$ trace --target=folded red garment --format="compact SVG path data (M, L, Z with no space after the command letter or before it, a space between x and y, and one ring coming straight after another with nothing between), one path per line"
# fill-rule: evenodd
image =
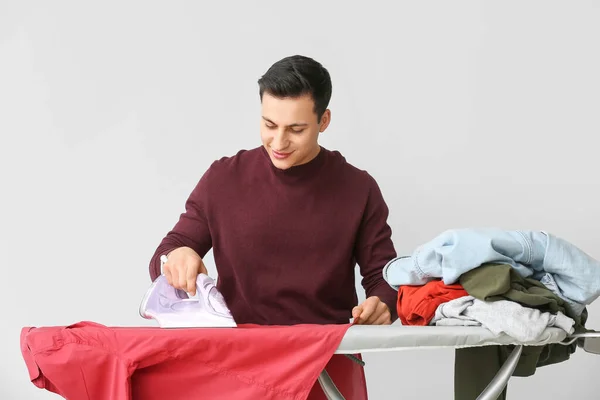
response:
M398 291L397 304L397 309L398 315L403 325L428 325L433 318L436 310L440 304L468 295L468 294L460 284L445 285L442 280L433 280L422 286L400 286Z
M206 328L166 329L150 327L109 327L91 322L81 322L70 326L60 327L23 328L21 334L21 348L32 384L70 399L104 400L217 398L230 399L282 399L297 400L324 398L316 380L319 374L326 366L338 386L350 396L356 391L358 399L366 399L362 367L343 356L332 356L350 325L316 325L270 326L241 325L237 328ZM358 379L350 382L340 379L349 372Z

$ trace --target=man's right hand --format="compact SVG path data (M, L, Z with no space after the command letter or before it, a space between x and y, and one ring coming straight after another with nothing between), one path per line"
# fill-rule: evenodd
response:
M207 274L207 270L200 256L192 249L188 247L180 247L168 253L168 260L163 266L163 272L169 284L175 288L183 290L194 296L196 292L196 283L197 275L201 273Z

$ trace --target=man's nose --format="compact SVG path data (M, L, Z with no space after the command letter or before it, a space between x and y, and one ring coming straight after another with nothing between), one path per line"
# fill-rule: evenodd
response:
M275 133L273 137L272 146L272 148L278 151L284 150L287 146L288 145L287 134L285 130L286 129L278 129Z

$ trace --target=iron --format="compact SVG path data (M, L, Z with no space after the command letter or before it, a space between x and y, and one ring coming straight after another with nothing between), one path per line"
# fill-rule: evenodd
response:
M213 279L207 275L202 273L197 276L196 285L196 296L191 296L183 290L176 289L168 283L167 279L162 272L162 265L167 261L165 256L161 256L161 274L153 281L142 300L139 309L139 313L143 318L155 320L161 328L185 328L208 327L237 327L223 296L217 288Z

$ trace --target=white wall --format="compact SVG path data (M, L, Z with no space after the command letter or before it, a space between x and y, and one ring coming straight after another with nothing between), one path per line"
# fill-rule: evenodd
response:
M600 181L598 151L600 92L600 7L598 1L410 2L343 2L304 1L300 2L162 2L29 2L0 0L0 250L4 260L0 291L4 306L1 326L0 399L48 399L56 397L31 385L18 347L21 326L63 325L86 319L110 325L143 325L136 308L149 283L147 263L160 239L175 222L194 183L213 160L259 144L257 79L274 61L291 54L311 55L328 67L333 77L332 124L322 139L323 146L342 151L351 162L375 175L389 204L395 245L403 254L447 228L477 226L547 230L569 240L599 258ZM453 351L410 351L366 356L371 398L436 399L451 399ZM509 398L598 398L600 358L578 351L569 362L541 369L533 378L512 380ZM600 327L600 305L593 304L588 326Z

